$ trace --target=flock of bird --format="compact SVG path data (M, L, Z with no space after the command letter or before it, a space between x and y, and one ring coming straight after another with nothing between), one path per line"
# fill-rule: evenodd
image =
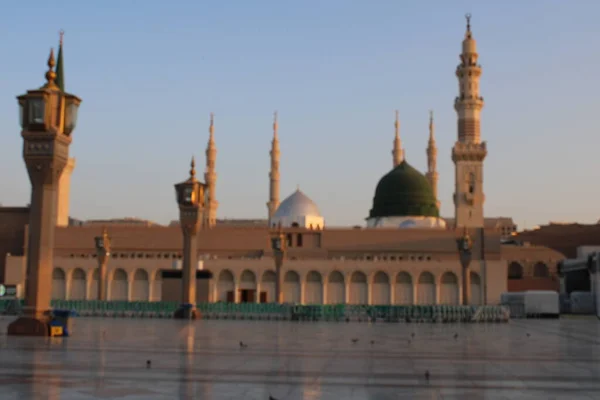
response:
M425 381L429 383L431 376L429 370L425 370L424 375ZM239 345L240 349L244 349L248 348L248 344L240 340ZM152 365L152 361L148 359L146 362L146 368L150 369ZM351 338L351 344L355 344L359 342L359 338ZM410 336L412 337L407 340L409 345L415 337L414 331ZM454 340L457 340L459 337L458 332L453 335ZM269 395L269 400L279 400L270 395ZM375 344L375 340L370 340L370 344L373 345ZM528 331L525 336L529 337L531 336ZM106 334L103 332L103 336Z

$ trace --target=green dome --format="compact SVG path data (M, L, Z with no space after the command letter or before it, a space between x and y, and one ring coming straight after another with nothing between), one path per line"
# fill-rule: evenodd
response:
M369 218L399 216L414 216L439 217L439 211L437 206L437 202L430 184L426 177L403 160L398 166L382 177L377 185L373 202L373 206L369 214Z

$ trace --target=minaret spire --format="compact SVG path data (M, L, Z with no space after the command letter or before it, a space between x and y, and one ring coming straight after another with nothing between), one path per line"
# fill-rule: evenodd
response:
M432 188L434 196L437 200L437 206L439 211L440 205L438 194L438 184L439 176L437 170L437 148L435 139L434 128L434 123L433 110L430 110L429 127L429 136L428 145L426 151L428 163L428 170L426 176Z
M392 153L393 157L393 166L394 168L402 162L404 158L404 152L402 148L402 145L400 137L400 131L399 110L395 110L395 116L396 116L394 125L395 129L395 136L394 140Z
M471 28L471 14L466 14L466 30L462 45L462 51L460 55L460 63L455 71L459 82L459 94L455 99L454 105L458 119L458 138L452 150L452 159L455 165L456 173L454 200L455 208L455 222L457 228L482 228L484 224L483 202L485 198L483 188L483 163L487 153L486 143L481 140L480 123L480 116L484 103L479 91L479 85L482 69L478 62L477 46Z
M269 200L267 203L269 222L270 227L272 223L271 221L279 205L279 192L280 174L279 169L280 157L280 153L278 133L278 114L276 110L274 113L273 130L273 137L271 146L270 157L271 162L269 176L270 181L269 190Z
M56 76L55 83L61 91L65 91L64 65L63 60L63 45L64 31L60 29L59 34L59 47L57 59L56 70Z
M207 228L213 228L216 224L216 216L219 203L216 199L216 182L217 178L216 169L216 162L217 150L214 135L214 113L210 113L209 137L207 147L205 152L206 156L206 165L204 177L208 189L206 199L204 218L204 226Z

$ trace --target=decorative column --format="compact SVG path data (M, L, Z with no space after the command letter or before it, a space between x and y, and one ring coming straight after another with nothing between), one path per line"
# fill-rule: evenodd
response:
M472 258L472 250L473 244L471 239L465 227L462 237L457 239L457 246L462 269L462 305L469 305L471 296L470 273L470 265Z
M430 110L429 131L429 136L428 145L426 151L428 166L426 177L430 184L434 195L436 199L436 204L439 211L440 208L440 203L438 195L438 184L439 176L437 170L437 149L435 137L434 132L434 125L433 112L434 111Z
M280 224L279 228L271 233L271 245L275 262L275 266L276 280L275 284L276 302L281 304L283 301L282 284L282 276L281 270L283 266L284 261L286 252L286 245L285 236L282 231Z
M72 139L71 135L75 128L77 113L81 100L75 96L64 92L55 83L56 78L54 53L52 49L47 64L46 83L41 88L28 91L26 95L19 96L21 134L24 140L23 155L32 187L30 206L28 247L27 251L26 294L23 315L8 326L8 335L48 336L50 332L49 327L49 318L53 261L54 235L57 219L57 191L59 179L69 159L69 149Z
M107 301L107 263L110 256L111 242L107 232L106 228L103 228L102 235L95 237L95 245L98 263L98 273L99 271L98 282L97 299L101 301Z
M205 202L204 196L205 184L200 182L196 179L195 162L192 157L190 172L190 177L185 181L175 185L175 189L180 212L180 224L183 235L182 289L182 303L178 310L176 310L174 317L182 319L195 319L200 316L196 308L196 275L198 262L197 261L197 234L201 226L201 222L202 213Z

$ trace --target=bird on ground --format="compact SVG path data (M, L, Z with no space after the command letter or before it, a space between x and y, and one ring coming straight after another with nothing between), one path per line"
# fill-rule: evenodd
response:
M359 339L357 338L353 338L351 339L352 343L357 343Z
M269 400L278 400L276 398L270 395L269 396Z
M458 337L459 336L458 333L455 333L454 336L455 341Z
M411 344L411 340L409 338L407 341L408 344Z
M370 343L372 345L376 342L373 340L371 340Z
M249 346L241 341L239 343L240 348L246 348Z
M146 362L146 366L147 368L151 368L151 362L152 364L151 360L147 360Z
M526 333L526 336L529 337L530 337L530 333Z
M430 376L430 374L428 370L426 370L425 373L425 378L427 382L429 382Z
M415 332L411 333L411 337L414 338L415 337L415 333L413 333Z

